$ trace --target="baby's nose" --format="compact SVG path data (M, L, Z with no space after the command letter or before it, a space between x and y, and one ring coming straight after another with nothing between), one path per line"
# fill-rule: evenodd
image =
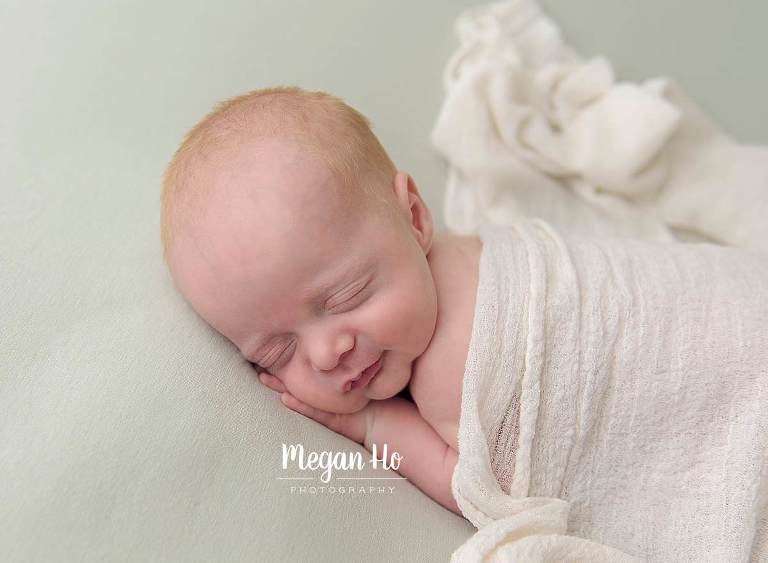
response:
M313 368L317 371L331 371L344 362L354 350L355 340L353 335L349 334L339 334L334 338L329 339L315 348L312 359Z

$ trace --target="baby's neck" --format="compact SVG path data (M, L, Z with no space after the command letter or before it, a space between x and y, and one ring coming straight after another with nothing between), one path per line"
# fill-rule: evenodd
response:
M438 307L436 327L427 350L414 362L410 384L410 392L422 415L451 444L455 444L454 426L458 426L464 370L471 335L479 271L479 263L482 243L478 236L463 236L444 231L435 234L428 258L437 293Z

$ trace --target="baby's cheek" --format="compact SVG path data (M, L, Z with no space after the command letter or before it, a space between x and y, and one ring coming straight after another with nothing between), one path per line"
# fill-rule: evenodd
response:
M327 405L323 398L318 396L316 392L311 389L309 389L305 386L295 386L287 387L289 392L298 399L304 403L312 407L327 410Z
M381 329L386 332L390 339L396 339L401 343L407 343L414 348L415 353L420 353L433 333L436 315L436 309L429 295L423 295L418 292L422 288L417 287L412 290L393 294L387 305L383 306L381 314Z

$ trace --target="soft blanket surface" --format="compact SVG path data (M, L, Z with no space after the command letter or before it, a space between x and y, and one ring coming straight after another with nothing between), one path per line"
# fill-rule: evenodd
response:
M768 557L764 541L766 508L768 433L768 262L745 251L708 244L667 244L628 239L565 237L545 221L533 220L508 228L485 226L480 231L484 243L472 338L465 374L459 440L459 459L451 486L461 510L481 530L454 554L454 560L479 560L493 553L491 560L532 561L558 560L743 561Z

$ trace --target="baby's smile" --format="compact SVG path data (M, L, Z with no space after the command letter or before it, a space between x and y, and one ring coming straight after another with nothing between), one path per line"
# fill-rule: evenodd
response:
M372 364L364 370L356 377L345 384L345 391L349 391L357 388L364 387L370 383L378 374L383 364L385 352Z

